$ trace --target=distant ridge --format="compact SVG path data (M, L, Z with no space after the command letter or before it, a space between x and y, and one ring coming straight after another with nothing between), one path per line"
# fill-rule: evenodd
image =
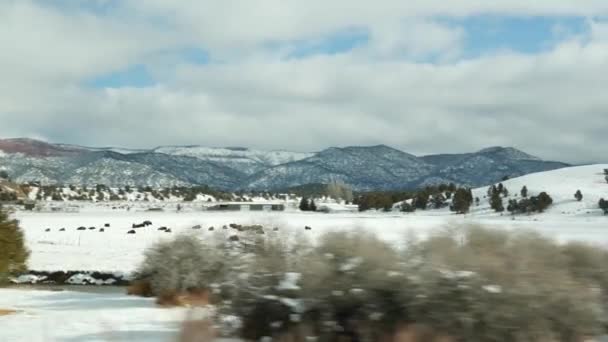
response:
M133 149L117 147L86 147L74 145L54 144L26 138L0 139L0 168L7 170L13 179L19 182L38 181L50 184L75 184L86 185L105 184L111 186L134 185L157 187L203 185L222 190L269 190L284 189L309 184L324 184L338 178L358 190L388 190L411 189L439 183L453 183L469 186L480 186L492 183L507 177L514 177L536 172L557 169L570 165L560 162L546 161L511 147L489 147L473 153L428 155L419 157L385 145L340 147L332 147L313 153L256 150L243 147L231 147L219 148L194 145L184 146L161 146L151 149Z

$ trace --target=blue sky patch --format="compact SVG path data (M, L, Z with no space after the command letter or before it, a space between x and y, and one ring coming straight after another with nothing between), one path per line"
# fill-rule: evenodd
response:
M138 64L123 70L99 76L85 82L86 85L96 88L109 88L132 87L145 87L155 85L155 80L150 74L145 66L141 64Z
M364 29L350 29L331 34L318 39L305 40L292 42L287 45L292 47L290 52L287 56L288 60L294 58L296 59L309 57L322 54L329 55L344 53L350 51L359 46L366 44L369 40L369 32Z
M463 27L466 33L465 50L465 56L471 58L501 50L509 50L521 53L532 54L548 50L561 41L570 36L579 35L588 30L586 19L581 17L524 17L502 16L475 16L457 20L447 19L450 24Z

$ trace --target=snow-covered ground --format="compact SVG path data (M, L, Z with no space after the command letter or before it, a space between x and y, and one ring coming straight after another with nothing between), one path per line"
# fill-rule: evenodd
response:
M511 217L508 213L500 214L493 212L484 198L487 188L474 189L474 195L481 198L481 204L473 207L471 213L466 215L455 215L447 209L419 211L411 214L397 212L387 213L366 212L362 213L341 212L328 214L293 211L277 212L222 212L202 211L178 212L172 211L156 212L113 210L106 206L89 205L77 213L53 213L19 212L15 214L25 231L27 243L32 252L28 266L34 270L87 270L131 272L141 260L143 251L152 244L182 232L194 234L204 239L220 234L229 234L220 228L231 223L244 224L261 224L267 227L280 227L281 233L289 235L298 232L308 234L313 238L327 231L361 229L375 233L385 240L399 244L411 233L423 238L437 229L464 224L479 224L502 229L533 229L561 241L578 240L608 246L608 216L603 215L597 204L600 197L608 198L608 185L604 179L603 171L608 165L593 165L565 169L529 175L503 182L510 192L510 198L519 198L519 191L525 184L529 190L529 195L535 195L541 191L546 191L554 198L554 204L546 213ZM153 221L153 227L138 229L136 234L130 235L126 234L133 223L139 223L145 220ZM77 226L102 227L106 222L112 225L103 232L95 230L76 231ZM580 203L574 199L574 194L580 188L584 197ZM172 233L165 233L155 228L165 226L172 228ZM202 225L202 230L192 230L194 225ZM304 231L304 226L312 226L312 231ZM210 232L207 228L212 226L216 229Z
M56 292L50 291L13 289L0 289L0 309L13 309L16 313L0 317L0 341L15 342L38 342L61 341L65 342L96 341L147 341L159 341L166 342L175 340L181 323L188 315L188 310L178 308L170 309L157 307L152 299L127 296L122 292L100 294L69 291ZM226 342L230 340L219 340Z
M168 238L180 232L187 232L207 240L218 234L233 234L220 228L230 223L247 224L261 224L268 227L280 227L280 234L292 235L298 232L314 238L327 231L360 229L372 232L392 243L399 244L412 233L422 238L441 228L466 224L478 224L508 230L532 229L562 241L584 241L608 247L608 216L604 216L596 206L600 197L608 198L608 185L604 179L603 171L608 165L591 165L534 174L502 182L510 190L510 198L518 199L520 188L526 185L531 196L545 190L554 198L554 204L546 213L512 217L506 213L501 215L491 211L484 196L487 188L475 189L474 196L481 198L481 205L473 207L471 213L466 215L455 215L447 209L420 211L411 214L399 213L355 213L338 211L330 214L294 212L250 212L172 211L156 212L113 210L105 205L89 204L76 213L55 213L19 212L15 214L25 231L27 244L32 251L29 267L34 270L90 270L130 272L138 265L146 248L157 241ZM0 317L0 341L167 341L173 339L186 312L181 309L157 309L151 300L126 296L122 293L95 294L65 291L61 292L15 289L0 289L0 309L18 310L16 314ZM133 235L126 234L133 223L151 220L154 226L140 229ZM584 197L580 203L574 199L574 193L580 189ZM155 229L161 226L170 227L174 232L166 233ZM97 227L96 230L76 231L78 226ZM111 224L103 233L97 230L106 223ZM305 231L303 226L312 226L312 231ZM193 230L194 225L201 225L203 229ZM211 226L215 227L214 231L207 230Z

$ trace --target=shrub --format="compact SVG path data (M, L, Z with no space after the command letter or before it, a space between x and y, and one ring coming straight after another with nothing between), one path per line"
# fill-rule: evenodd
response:
M172 240L158 243L145 251L144 260L136 272L137 278L149 281L151 290L154 295L176 294L195 289L208 289L212 283L219 282L225 274L226 265L222 253L209 244L204 244L197 237L181 235Z
M213 301L221 312L242 318L241 338L259 340L264 337L279 339L288 335L295 340L303 340L308 336L316 336L318 341L333 341L343 337L365 341L380 341L399 331L415 330L420 334L426 329L454 341L575 341L585 336L596 336L608 319L608 251L580 243L561 244L531 232L509 232L472 226L445 229L422 241L412 240L401 250L369 233L359 232L332 232L321 235L314 245L301 235L293 237L272 232L256 234L257 228L239 231L239 242L229 242L220 234L221 241L205 246L197 239L181 236L174 241L161 243L148 251L141 272L148 275L154 292L210 288L221 295Z
M424 299L417 304L414 316L422 322L438 328L461 340L472 341L522 341L553 340L570 341L585 335L598 333L605 317L606 308L600 308L598 304L604 302L591 288L605 288L604 280L599 280L599 275L606 270L606 266L596 267L604 257L603 250L589 246L561 246L555 242L530 232L510 233L474 227L466 229L458 229L442 232L421 243L410 256L422 260L424 265L433 265L444 272L426 278Z
M19 226L18 221L10 219L0 206L0 282L6 281L9 275L18 272L25 271L27 260L29 256L29 252L26 247L23 233Z

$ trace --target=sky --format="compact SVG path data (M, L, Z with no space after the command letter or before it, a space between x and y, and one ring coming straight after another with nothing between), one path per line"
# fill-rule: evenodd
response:
M489 146L513 146L543 158L575 163L608 162L608 0L563 0L541 1L517 0L436 0L414 1L392 0L239 0L1 0L0 11L0 137L26 137L71 144L147 148L163 145L241 146L262 149L316 151L331 146L384 144L415 154L472 152Z

